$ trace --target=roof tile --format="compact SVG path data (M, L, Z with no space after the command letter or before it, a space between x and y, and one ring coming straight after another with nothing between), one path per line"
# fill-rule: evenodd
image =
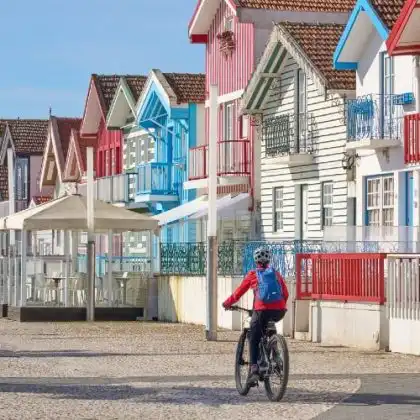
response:
M139 76L130 75L124 77L128 85L135 100L136 101L138 100L140 96L144 86L147 80L147 76Z
M371 0L371 3L377 12L383 23L387 26L390 31L393 27L400 14L406 0Z
M16 153L27 154L41 154L43 153L47 138L48 126L48 120L34 119L16 119L10 120L1 120L0 122L8 124L15 148Z
M3 201L8 200L8 170L6 165L2 166L0 166L0 201Z
M205 102L205 74L177 73L163 73L164 76L176 95L178 103L200 103Z
M350 12L353 8L355 6L356 0L299 0L301 1L293 0L237 0L240 7L247 8L292 11L306 11L329 12ZM382 0L383 2L387 2L387 0Z
M93 74L92 77L95 83L100 99L102 103L104 113L107 114L108 111L117 88L121 77L120 75L103 75Z
M354 90L356 87L356 79L354 71L333 69L332 64L334 52L345 26L337 24L316 24L294 23L285 22L279 25L283 28L291 35L314 65L326 79L328 83L327 88L341 90Z
M59 136L64 157L66 158L70 142L70 137L72 129L79 130L81 123L81 118L56 117L55 118L57 123L58 131Z

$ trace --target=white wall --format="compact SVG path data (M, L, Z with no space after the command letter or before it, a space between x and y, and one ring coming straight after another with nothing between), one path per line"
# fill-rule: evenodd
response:
M376 350L388 348L389 343L389 326L385 311L385 307L382 305L366 303L350 303L330 301L317 301L311 303L311 323L312 341L328 345L335 345L357 347L370 350Z
M417 355L420 355L420 321L415 319L410 319L390 318L389 323L389 347L390 351L394 352Z
M312 80L308 79L308 112L314 116L316 135L314 140L316 147L313 164L295 166L290 168L273 163L273 159L265 156L265 143L263 138L261 149L261 209L262 231L263 237L267 239L293 239L297 237L300 226L300 218L298 208L300 204L297 188L300 184L308 184L308 226L307 239L322 239L321 222L321 182L326 181L334 181L334 197L333 224L339 225L347 224L347 176L341 163L346 142L346 128L344 118L343 98L331 93L325 101L325 96L320 94ZM294 114L294 72L297 68L295 61L289 56L286 64L281 74L280 87L271 88L264 110L264 118L276 115ZM284 229L280 232L273 232L273 187L284 186L284 207L283 211ZM256 142L262 141L257 138Z

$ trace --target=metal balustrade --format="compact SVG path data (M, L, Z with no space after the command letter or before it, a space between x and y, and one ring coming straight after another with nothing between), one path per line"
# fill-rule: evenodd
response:
M137 194L175 195L177 194L172 184L172 165L168 163L156 162L152 162L144 164L138 165L137 170L138 170L137 175L138 175L137 182Z
M354 99L347 99L346 102L347 127L348 141L355 141L369 139L377 139L398 140L402 139L404 110L402 105L398 103L399 95L368 94L370 95L361 96Z

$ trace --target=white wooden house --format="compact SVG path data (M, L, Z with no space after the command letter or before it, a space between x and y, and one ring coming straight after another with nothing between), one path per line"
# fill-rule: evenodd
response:
M420 185L418 145L419 133L414 128L414 122L418 126L420 74L419 60L409 56L390 57L387 51L386 42L403 6L404 0L393 0L385 3L378 0L367 1L358 0L334 53L333 65L337 69L356 69L356 100L347 102L346 110L348 139L346 148L356 156L356 172L355 193L357 201L356 234L359 239L369 239L403 244L417 238L415 226L419 226L419 189ZM404 250L398 245L398 250Z
M356 83L354 71L338 71L332 69L332 59L335 46L344 28L342 24L308 22L304 23L281 23L275 25L263 55L244 93L242 104L242 113L251 115L252 124L258 127L256 142L261 143L261 231L264 239L291 239L314 240L322 238L326 227L353 223L354 199L349 198L348 182L352 180L353 168L343 169L348 159L345 153L346 137L346 128L344 116L344 102L346 97L353 97Z

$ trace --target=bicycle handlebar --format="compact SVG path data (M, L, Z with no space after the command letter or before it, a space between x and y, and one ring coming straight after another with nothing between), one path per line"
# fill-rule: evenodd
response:
M233 307L232 305L229 309L233 311L235 310L237 311L241 311L246 312L251 316L253 312L253 310L245 308L235 305Z

